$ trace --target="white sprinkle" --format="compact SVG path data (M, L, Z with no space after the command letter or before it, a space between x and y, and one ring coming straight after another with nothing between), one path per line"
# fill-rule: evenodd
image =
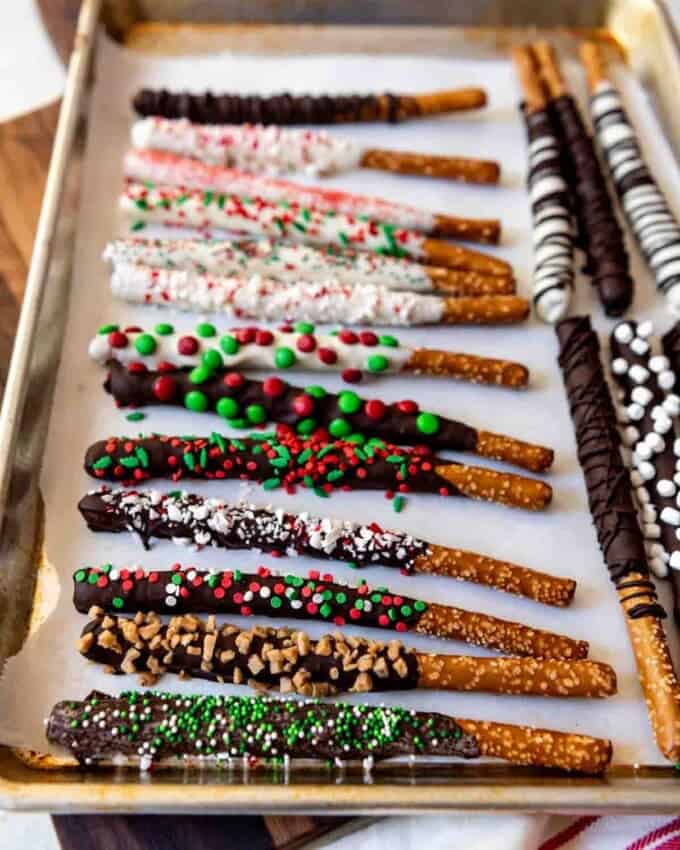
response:
M670 394L663 400L663 409L671 416L677 416L680 412L680 396L674 394Z
M671 568L676 569L680 569L680 550L677 550L672 553L670 560L670 564Z
M665 442L659 434L655 432L650 432L645 437L645 444L651 448L654 453L660 453L665 447Z
M640 474L645 481L651 481L655 476L655 469L653 465L647 461L642 461L638 466L638 470Z

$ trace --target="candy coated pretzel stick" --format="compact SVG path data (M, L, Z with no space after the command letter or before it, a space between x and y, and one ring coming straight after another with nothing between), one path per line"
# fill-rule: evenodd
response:
M107 666L112 673L142 673L146 685L166 672L229 683L276 689L284 693L295 691L306 696L323 696L346 692L423 689L484 692L515 695L603 698L616 693L616 677L611 667L593 661L526 658L485 658L413 652L394 639L387 644L362 638L349 638L338 632L314 640L301 630L256 627L248 630L229 625L216 626L214 616L206 620L192 614L176 616L165 626L155 612L138 613L134 619L110 615L94 606L78 644L79 651L90 660Z
M130 691L117 698L95 691L83 702L68 700L54 705L46 724L47 739L70 754L53 760L59 766L127 763L145 769L195 758L204 767L233 765L233 758L282 758L287 770L291 758L325 759L342 769L346 760L362 759L366 770L377 760L402 755L441 755L470 759L483 755L504 759L513 763L596 774L605 771L612 757L612 742L583 735L493 722L462 719L392 707L328 703L324 707L329 724L317 724L318 703L261 697L212 697ZM119 736L120 717L132 714L138 718L138 729L129 735ZM203 744L218 723L226 730L219 745L208 753ZM251 719L266 723L276 736L252 736ZM169 725L178 732L171 736L158 734ZM299 735L300 729L315 728L315 734ZM93 711L97 719L96 726L89 722ZM140 704L149 710L139 712ZM182 731L191 728L191 736Z

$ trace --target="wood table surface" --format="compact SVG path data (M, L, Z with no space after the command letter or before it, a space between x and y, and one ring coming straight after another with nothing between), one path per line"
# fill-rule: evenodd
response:
M292 850L348 823L348 818L315 817L183 816L81 816L53 816L55 829L64 850L189 850L285 850ZM0 250L0 391L4 385L35 233L58 115L59 102L17 119L0 125ZM67 61L71 49L80 0L40 0L43 19L63 61Z

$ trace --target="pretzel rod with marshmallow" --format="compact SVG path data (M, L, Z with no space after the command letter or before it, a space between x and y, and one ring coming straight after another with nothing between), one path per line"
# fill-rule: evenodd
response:
M184 119L166 119L157 115L135 121L131 131L131 142L135 148L160 150L199 160L208 164L241 169L248 172L274 175L298 172L316 175L330 175L361 168L487 184L496 184L501 176L498 162L474 158L431 155L403 151L372 148L363 149L357 143L322 131L291 129L275 125L247 124L196 124Z
M581 58L587 73L591 96L590 106L597 139L620 199L626 217L655 279L658 290L666 296L670 310L677 316L680 312L680 225L658 186L644 157L634 128L625 110L621 94L608 76L604 57L599 46L591 41L581 45Z
M124 160L124 174L130 181L199 190L226 195L234 195L265 200L273 204L294 204L316 212L334 216L341 214L351 219L362 218L372 220L371 229L378 227L416 231L424 235L446 237L475 242L497 244L500 238L500 222L496 219L473 219L429 212L407 205L375 197L345 192L341 190L304 185L261 175L254 175L235 169L211 165L163 151L133 149L126 153ZM507 264L494 270L500 273L507 273L509 268ZM273 238L281 238L281 233L276 233Z
M231 93L213 94L210 90L202 93L172 92L166 89L142 89L137 92L132 103L134 110L141 116L157 115L172 119L183 118L202 124L246 123L277 124L326 124L364 122L394 122L480 108L487 104L486 92L482 88L469 87L416 94L328 94L320 95L280 93L266 96Z
M224 366L225 374L232 369L281 370L301 369L307 371L340 372L344 381L351 384L360 383L367 374L375 377L401 373L447 377L476 383L517 388L526 388L529 378L527 367L515 362L436 349L415 349L404 346L396 336L346 328L330 334L317 333L312 323L285 324L273 331L265 328L247 327L218 329L210 323L202 322L190 330L183 331L168 323L157 324L153 329L126 328L124 332L115 324L102 325L88 347L89 355L102 366L112 359L128 367L135 363L150 371L164 368L189 369L201 366L207 361Z
M163 269L179 269L198 274L211 274L223 277L259 275L292 284L301 280L314 283L333 281L346 285L368 284L392 290L422 293L436 293L453 297L514 294L516 289L513 277L425 265L401 258L347 249L288 244L267 239L234 241L195 239L158 239L126 238L107 243L103 257L114 265L137 264Z
M302 281L293 284L255 276L221 277L181 270L160 269L134 264L119 263L113 267L110 282L112 295L127 301L202 313L220 313L239 319L257 319L272 322L287 320L397 327L437 324L461 325L466 324L487 325L520 323L528 317L528 301L516 295L504 295L445 297L409 292L398 292L371 285L346 285L331 281L324 283L309 283Z

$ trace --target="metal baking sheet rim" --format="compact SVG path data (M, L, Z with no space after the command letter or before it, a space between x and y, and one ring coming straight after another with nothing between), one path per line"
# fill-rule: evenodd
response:
M370 784L349 776L345 783L310 781L311 776L293 773L290 781L273 785L266 771L230 785L209 771L170 772L152 777L131 771L84 774L75 769L41 770L29 765L19 753L0 746L0 807L13 810L49 810L55 812L241 812L328 814L355 814L438 813L454 809L580 812L677 812L680 799L677 772L671 767L616 767L603 778L572 777L502 766L454 766L443 782L419 776L420 770L395 772L394 767L378 767ZM664 4L657 0L617 0L606 15L610 35L624 49L633 68L651 80L676 151L680 150L680 119L670 107L680 82L680 48ZM14 495L14 481L7 512L23 501L32 508L32 545L23 540L21 527L11 539L10 560L24 563L22 584L34 603L33 622L37 612L41 581L50 566L40 552L41 501L35 484ZM73 239L60 241L62 255L41 263L43 290L59 265L58 280L35 312L43 327L50 322L56 337L63 324L68 298L68 258ZM102 0L84 0L75 50L94 42ZM24 447L26 457L21 458L21 444L2 447L7 454L17 450L18 466L31 467L34 479L42 458L39 438ZM68 81L61 109L82 105L83 92L74 79ZM25 373L15 377L30 384L39 368L45 368L45 350L30 357ZM51 169L72 161L73 138L65 145L55 145ZM25 627L19 636L0 634L0 650L9 645L14 653L29 630ZM498 27L497 42L507 44L521 36ZM66 182L66 168L55 192L61 196ZM40 411L46 428L50 404ZM56 226L48 239L58 244ZM46 192L43 207L55 201ZM332 37L332 27L324 27L325 38ZM187 801L186 788L191 787L191 802ZM8 626L2 617L0 632ZM32 266L38 261L35 248Z

